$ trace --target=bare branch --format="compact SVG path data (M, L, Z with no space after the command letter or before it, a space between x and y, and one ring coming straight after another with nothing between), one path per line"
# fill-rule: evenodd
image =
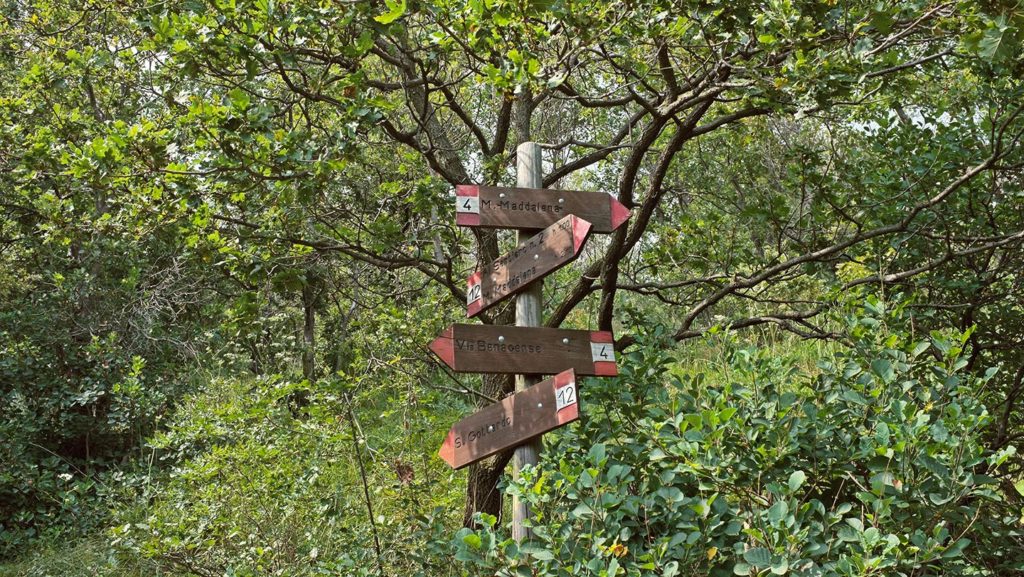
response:
M965 184L986 170L996 162L1001 155L998 150L983 162L968 170L933 197L917 205L899 222L860 233L824 248L797 256L772 266L763 269L750 277L739 279L714 292L689 310L675 336L678 339L687 338L694 322L699 315L728 296L740 290L753 287L775 276L805 263L816 261L835 255L852 246L870 239L905 231L921 212L942 202Z

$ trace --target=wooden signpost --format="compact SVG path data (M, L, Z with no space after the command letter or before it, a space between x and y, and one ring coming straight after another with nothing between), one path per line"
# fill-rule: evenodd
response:
M517 228L517 249L478 270L467 279L467 317L472 317L510 296L516 294L516 326L452 325L430 344L430 349L455 372L516 374L516 393L463 419L450 429L438 454L456 470L514 446L513 473L517 479L522 466L537 465L541 434L579 418L577 375L617 376L612 333L607 331L567 330L541 327L542 278L578 257L590 233L611 233L620 227L630 216L628 208L606 193L541 189L541 155L539 144L527 141L517 146L517 188L464 185L456 186L456 223L462 227ZM512 507L512 536L518 543L530 537L528 503L516 497ZM543 374L557 375L540 383Z
M519 445L544 433L578 419L579 413L575 372L570 369L493 404L463 419L451 427L439 451L439 456L454 468L458 469L508 448Z
M614 353L613 336L611 332L529 327L456 324L450 326L430 344L430 349L455 372L465 373L520 374L555 374L572 367L579 376L617 376L617 368Z
M544 277L576 259L589 236L592 226L590 222L569 214L527 240L524 244L474 273L467 280L467 317L472 317L510 296L527 288L531 283Z
M613 196L600 192L549 190L533 188L511 188L468 185L456 186L456 225L470 227L537 229L547 227L562 218L571 214L591 222L596 233L609 233L615 230L629 218L630 211Z

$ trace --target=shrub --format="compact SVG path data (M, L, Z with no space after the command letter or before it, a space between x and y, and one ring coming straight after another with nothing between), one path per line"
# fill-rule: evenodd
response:
M462 497L452 486L453 499L436 491L435 471L445 466L435 457L429 469L406 455L407 444L427 462L419 431L429 430L413 419L408 430L394 428L395 417L386 417L374 396L384 394L367 386L361 398L351 378L313 384L272 375L262 378L216 379L181 404L166 430L151 441L164 458L168 473L139 497L134 507L119 514L119 524L112 532L114 545L127 560L142 558L173 574L198 575L264 576L412 574L427 533L411 536L417 529L416 513ZM449 516L438 515L433 521L449 530L461 509L448 505ZM362 476L364 471L373 514L370 521ZM299 392L306 402L300 412L291 401ZM439 435L430 430L430 443Z
M529 502L535 513L534 539L519 548L490 517L482 517L483 530L461 530L451 544L467 572L475 574L635 576L648 575L945 575L1003 574L1024 568L1022 547L996 482L1013 448L991 453L982 444L982 432L992 417L977 398L994 369L979 377L965 372L964 345L969 334L949 331L918 338L899 328L903 311L888 311L874 299L848 321L849 345L819 361L816 370L801 369L795 360L743 345L724 335L724 361L712 372L688 371L686 361L668 354L656 331L622 360L619 378L588 382L580 392L585 414L580 423L549 436L542 461L506 489ZM977 542L994 540L999 547L978 547Z

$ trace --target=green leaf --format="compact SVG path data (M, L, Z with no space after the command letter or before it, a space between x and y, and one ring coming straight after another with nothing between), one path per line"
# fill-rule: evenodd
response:
M880 422L876 425L875 438L880 447L886 447L889 445L891 433L888 425L884 422Z
M871 364L872 369L875 374L882 378L883 382L889 382L894 378L895 374L892 363L885 359L875 359Z
M589 518L594 515L594 510L589 504L585 502L581 502L575 507L571 513L572 517L579 519Z
M238 88L234 88L228 94L228 96L233 108L238 111L244 111L248 109L251 100L249 94Z
M875 27L880 32L884 34L888 33L895 21L894 16L887 11L883 10L877 10L871 13L871 25ZM880 3L879 6L885 6L885 3Z
M788 486L791 492L796 492L805 481L806 479L806 474L801 470L797 470L792 473L789 478L788 482Z
M777 560L773 560L770 567L771 573L778 575L783 575L788 572L789 568L788 560L784 558L781 558Z
M788 513L788 506L785 501L777 501L768 511L768 518L771 523L777 523L784 519Z
M747 550L743 555L744 560L751 565L755 567L767 567L771 565L771 554L767 549L760 547Z
M910 356L915 357L915 358L925 351L930 347L930 343L927 341L921 341L916 344Z
M864 397L854 390L849 389L842 392L842 399L861 405L869 405L868 401Z
M536 560L553 560L554 556L551 552L544 548L536 545L526 545L521 548L522 553Z
M962 538L946 549L941 556L944 559L949 559L961 556L964 550L971 542L971 540L966 538Z
M566 79L567 75L563 73L564 74L558 74L548 79L545 85L547 89L552 89L557 87L564 83Z
M466 544L475 549L480 549L482 544L481 537L477 534L471 533L464 536L462 540Z
M1010 49L1008 40L1012 35L1012 27L1007 25L1005 17L1001 16L994 20L986 30L978 44L979 52L979 56L990 63L1006 58L1009 54Z
M860 540L860 533L849 526L843 525L838 528L837 535L840 540L846 542L856 542Z
M549 551L541 549L542 550L538 550L531 554L531 557L537 560L545 561L554 559L554 555Z
M385 25L390 24L405 14L407 7L406 0L385 0L385 3L388 9L388 12L374 17L374 20Z

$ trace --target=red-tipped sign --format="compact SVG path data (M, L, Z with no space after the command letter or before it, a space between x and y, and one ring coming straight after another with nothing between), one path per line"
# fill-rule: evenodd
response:
M458 422L449 431L439 451L439 456L456 470L508 448L517 446L544 433L578 419L579 415L578 395L574 371L570 369L491 405Z
M575 191L459 185L456 189L456 223L461 226L472 227L538 229L549 226L567 215L575 215L592 223L594 233L610 233L623 224L630 216L630 211L613 196L602 192Z
M561 219L532 237L521 246L496 260L467 278L467 317L472 317L512 295L525 290L531 283L548 275L576 259L589 236L592 224L572 214Z
M577 375L617 376L612 333L607 331L592 331L529 327L454 324L450 326L430 344L430 349L455 372L464 373L540 374L555 374L572 367Z

